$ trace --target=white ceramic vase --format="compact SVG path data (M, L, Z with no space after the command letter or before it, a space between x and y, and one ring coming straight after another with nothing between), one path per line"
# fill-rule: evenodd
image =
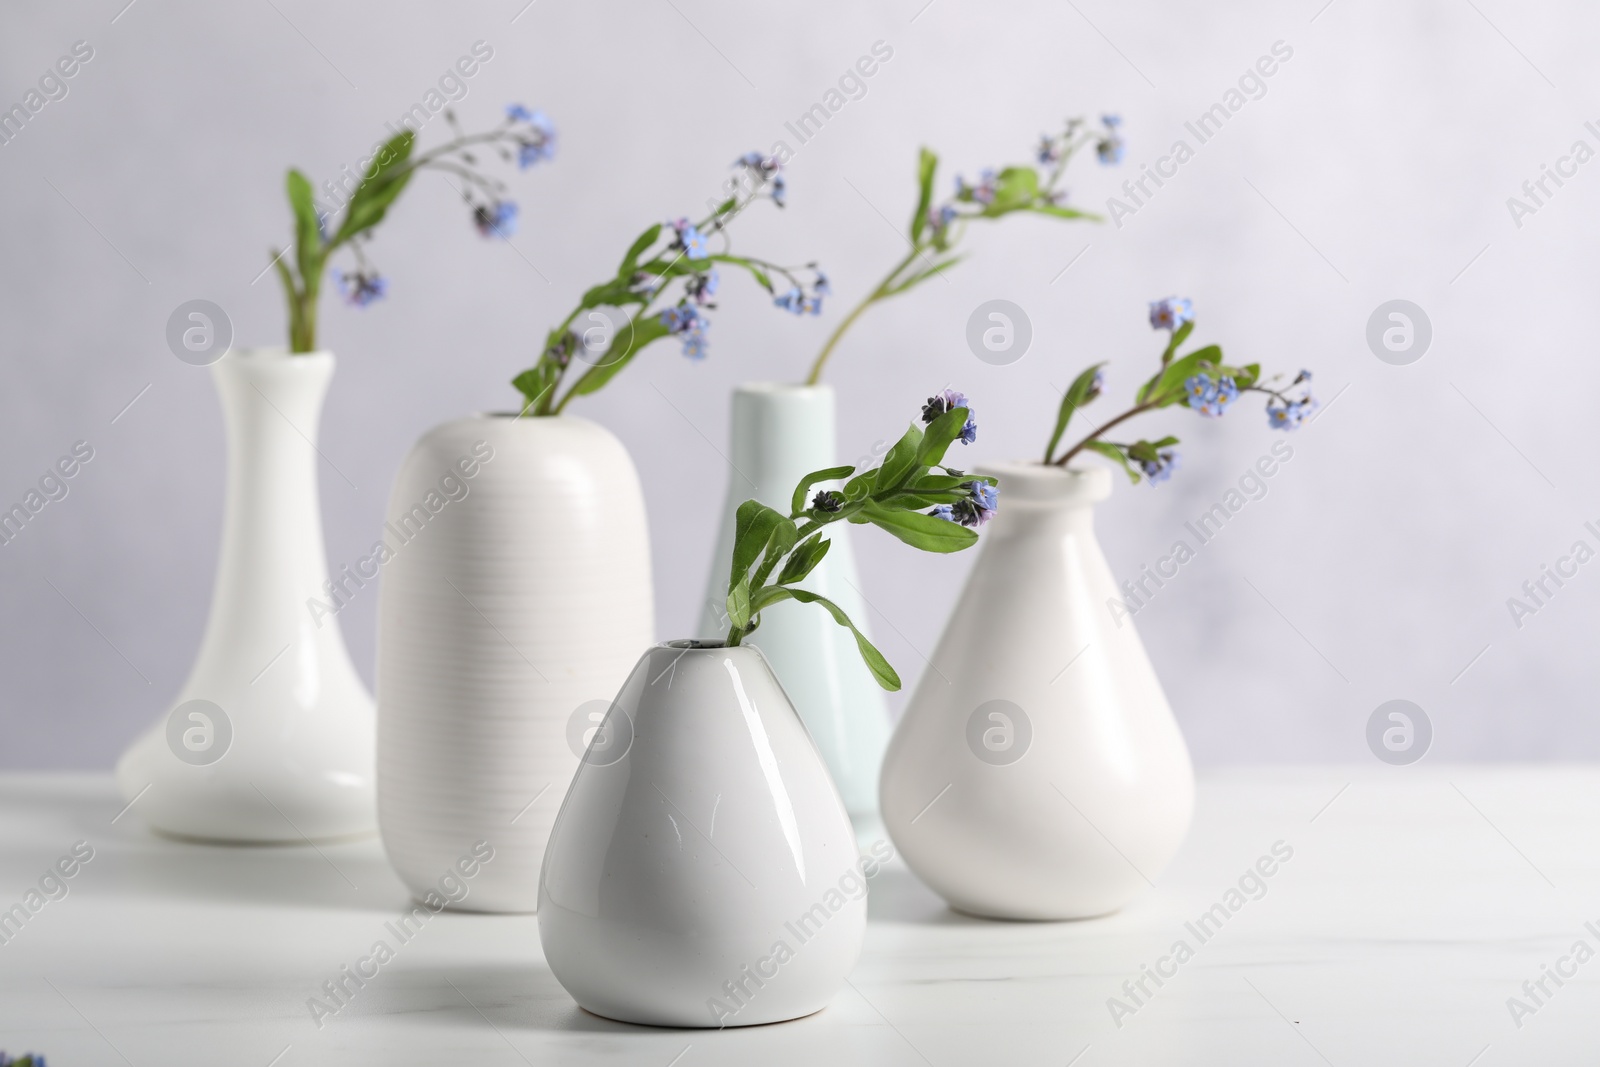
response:
M869 819L876 814L878 774L891 729L883 693L860 658L852 635L822 611L782 611L767 612L749 642L761 648L813 737L853 818ZM704 639L722 639L728 630L725 602L737 507L747 499L756 499L788 515L796 483L813 471L837 465L834 396L831 387L770 384L741 385L732 397L729 487L703 605L700 633ZM800 585L834 601L870 640L869 618L847 529L831 528L832 547L823 561Z
M385 850L405 884L421 896L479 840L496 850L459 907L475 911L530 912L536 908L540 866L555 814L586 744L654 627L650 559L644 502L633 464L622 444L604 428L581 418L490 415L449 422L426 433L407 457L394 485L384 536L391 557L382 566L377 673L379 815Z
M744 1026L796 1018L821 1010L845 981L859 956L866 928L866 875L846 810L804 726L758 649L688 641L656 646L640 657L572 782L551 836L540 884L538 922L545 958L557 978L583 1009L626 1022L685 1027Z
M296 355L271 349L231 352L211 366L226 418L228 473L222 541L210 614L196 661L174 707L124 753L115 771L120 792L154 828L177 836L234 842L293 842L342 838L374 830L374 705L350 662L335 615L315 607L329 596L317 490L317 423L336 360L328 351Z
M1193 807L1193 773L1186 746L1130 618L1110 606L1122 598L1092 530L1092 506L1111 493L1108 469L1072 470L1017 463L979 469L1000 479L1000 511L985 530L980 552L955 611L891 741L882 777L882 812L893 841L909 866L956 909L975 915L1011 919L1072 919L1118 910L1162 871L1185 837Z

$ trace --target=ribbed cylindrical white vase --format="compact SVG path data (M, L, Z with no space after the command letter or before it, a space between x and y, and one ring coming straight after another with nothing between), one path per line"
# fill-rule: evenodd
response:
M374 828L374 706L346 651L330 593L317 490L318 422L335 363L332 352L291 354L281 349L231 351L211 367L225 416L228 445L228 478L221 547L208 622L196 661L174 706L126 751L116 769L119 791L152 826L170 834L209 840L270 843L331 839L371 833Z
M785 608L764 612L760 627L748 640L761 649L815 741L852 817L859 821L876 816L879 771L891 729L884 695L861 659L852 635L823 611ZM700 628L702 638L721 639L728 630L725 606L737 508L751 498L789 515L794 488L806 474L837 465L834 395L830 387L754 382L737 388L732 399L729 484L716 552L711 563ZM830 527L831 550L821 563L800 585L832 600L868 636L870 620L847 529Z
M645 508L635 468L621 443L604 428L580 418L508 416L470 417L438 426L417 442L395 481L384 535L393 555L383 566L378 645L378 795L381 832L389 858L409 888L423 895L480 840L495 849L458 907L479 911L530 912L536 909L540 866L554 817L587 742L653 631L653 599Z

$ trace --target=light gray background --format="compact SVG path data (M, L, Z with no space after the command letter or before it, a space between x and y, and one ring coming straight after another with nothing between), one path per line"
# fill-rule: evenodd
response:
M548 110L562 130L559 161L513 178L523 226L511 246L481 241L440 177L419 179L372 247L393 295L365 312L325 302L322 337L342 361L322 423L325 454L321 488L330 558L352 559L372 540L399 459L428 426L463 413L512 405L508 378L531 362L545 330L650 221L699 209L739 152L768 147L878 39L895 56L791 163L789 211L753 211L739 223L737 246L779 260L821 259L840 293L821 320L794 321L731 276L703 365L662 344L577 412L610 426L631 449L649 495L661 635L692 628L723 490L728 391L742 379L797 378L841 309L901 254L917 145L935 145L952 173L1027 159L1038 135L1068 114L1122 113L1130 147L1122 169L1080 168L1069 181L1077 203L1093 207L1160 154L1279 39L1294 58L1124 227L1019 219L971 233L972 262L862 322L834 364L846 460L897 432L925 394L950 383L971 393L984 429L968 459L1032 456L1043 447L1059 391L1084 362L1110 358L1108 402L1127 398L1157 352L1144 302L1175 292L1196 300L1200 340L1222 342L1233 361L1315 369L1326 414L1291 439L1295 458L1136 620L1199 762L1366 760L1366 717L1385 699L1414 699L1434 718L1434 759L1575 759L1600 755L1594 704L1600 562L1592 562L1519 630L1505 601L1600 519L1600 481L1592 443L1600 161L1591 162L1519 230L1505 200L1566 150L1600 112L1592 6L1485 1L1184 4L943 0L758 4L714 0L413 3L97 1L0 11L0 102L7 106L79 38L97 55L0 157L0 499L11 504L78 438L92 442L97 458L0 556L0 767L103 768L174 697L200 638L213 577L223 492L222 424L208 372L179 363L162 340L169 312L202 296L229 310L241 344L281 343L285 317L265 251L289 235L281 176L294 163L320 181L359 156L476 39L496 50L457 110L479 126L513 99ZM1185 467L1162 488L1120 486L1097 520L1114 570L1136 573L1277 440L1253 401L1217 422L1174 411L1147 426L1183 436ZM909 680L920 673L972 559L923 557L867 530L857 538L880 644ZM1031 352L1009 368L981 364L963 342L969 312L992 297L1026 307L1036 332ZM1393 297L1417 301L1433 319L1434 346L1415 366L1387 366L1365 347L1368 314ZM339 616L356 661L370 679L376 597L364 594Z

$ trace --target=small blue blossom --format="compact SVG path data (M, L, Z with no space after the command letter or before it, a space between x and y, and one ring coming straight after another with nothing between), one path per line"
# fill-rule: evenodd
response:
M971 527L981 526L992 518L998 508L998 490L985 482L965 482L961 487L969 493L967 497L952 505L938 505L928 514L933 517Z
M1037 161L1042 165L1048 165L1059 161L1062 156L1062 150L1060 142L1055 138L1042 134L1036 153Z
M1291 431L1299 427L1319 406L1315 398L1307 397L1300 400L1292 400L1275 404L1269 401L1267 411L1270 427L1287 431Z
M1152 328L1175 330L1185 323L1193 321L1194 315L1192 301L1188 298L1169 297L1162 300L1150 302L1149 320Z
M516 231L518 207L515 202L501 200L489 205L479 205L474 208L473 219L481 235L486 238L497 236L509 239Z
M981 509L987 512L992 513L998 509L998 487L990 485L985 482L968 482L974 503Z
M365 307L386 296L388 281L375 272L361 271L351 273L335 270L333 275L336 286L344 300L352 306Z
M1125 143L1121 137L1112 136L1099 140L1096 145L1096 150L1099 161L1102 165L1113 165L1121 163L1125 154Z
M929 208L928 224L938 231L944 231L958 217L958 213L954 205L946 204L936 209Z
M827 276L820 271L816 271L813 286L813 291L819 296L826 296L831 295L831 285Z
M776 205L781 208L786 206L786 177L778 172L771 180L771 198Z
M1115 131L1123 124L1120 115L1114 114L1104 114L1101 119L1102 123L1109 130Z
M705 238L686 218L681 218L671 223L677 234L679 244L685 251L687 258L694 260L709 258L709 248Z
M1155 460L1140 461L1140 466L1149 482L1152 486L1169 479L1179 463L1179 454L1173 449L1163 449L1158 452Z
M532 113L523 105L519 103L514 103L507 106L506 110L507 118L511 121L521 121L525 122L532 119Z
M774 298L774 305L797 315L804 313L804 295L800 287L792 287L787 291Z
M953 513L953 507L950 505L937 505L929 514L932 516L946 521L955 522L956 520Z

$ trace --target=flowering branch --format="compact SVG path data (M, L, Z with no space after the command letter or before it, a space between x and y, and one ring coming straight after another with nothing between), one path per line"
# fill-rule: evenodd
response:
M287 172L286 189L296 225L292 260L287 249L274 253L273 262L285 292L288 307L290 352L303 354L316 348L318 307L327 260L341 247L350 245L359 266L354 273L333 272L335 282L347 303L363 307L387 295L387 282L368 263L362 249L417 170L432 168L456 174L464 180L463 197L471 208L473 221L483 235L508 237L514 229L517 205L501 196L505 184L478 171L473 146L494 146L505 161L514 158L522 169L554 157L555 128L543 113L512 104L501 126L483 133L462 135L452 112L444 113L456 136L447 143L413 158L414 132L409 129L390 140L374 154L346 205L339 225L329 233L331 213L318 210L309 180L296 168Z
M756 200L765 199L784 207L786 188L778 160L751 153L734 162L742 177L733 194L697 223L684 218L648 227L630 246L613 277L587 290L571 313L547 334L539 360L511 382L523 395L522 414L559 415L573 398L598 391L647 346L667 336L681 336L684 355L697 360L705 355L710 321L704 313L717 307L711 300L721 287L717 264L730 265L748 273L783 308L798 314L820 312L822 297L830 293L828 280L814 262L792 267L731 253L727 230L732 221ZM559 392L575 358L588 365L564 393ZM679 281L681 285L673 302L657 305ZM608 315L596 309L609 308L622 312L620 326ZM590 326L580 333L575 326L584 313ZM789 287L780 295L772 279L787 281ZM713 250L711 240L719 238L719 248Z
M1269 426L1287 430L1296 429L1318 406L1309 393L1310 371L1303 370L1282 390L1260 381L1260 364L1232 367L1223 364L1221 348L1212 344L1180 356L1177 351L1195 328L1192 301L1172 298L1150 303L1151 327L1169 330L1169 340L1161 356L1158 370L1137 392L1134 405L1111 419L1056 457L1057 448L1074 414L1100 396L1103 389L1102 363L1087 368L1072 382L1063 398L1043 462L1064 467L1083 451L1093 451L1119 463L1135 483L1141 474L1153 485L1167 479L1178 464L1177 437L1121 443L1106 440L1105 433L1137 416L1182 402L1205 417L1220 417L1243 392L1266 393Z
M1068 119L1061 134L1042 136L1035 158L1045 169L1043 175L1032 166L1010 166L998 171L984 169L976 186L969 185L958 175L954 197L941 206L933 207L933 188L938 162L937 154L921 148L918 172L919 198L908 229L909 251L847 315L831 333L809 372L807 385L819 384L827 361L845 334L869 308L947 271L965 257L950 254L971 221L997 219L1020 212L1098 221L1101 216L1064 206L1068 193L1058 185L1074 153L1092 143L1102 164L1120 163L1125 150L1118 116L1102 116L1103 129L1089 128L1081 118Z
M978 535L970 528L988 520L998 505L995 479L967 476L942 464L951 444L976 440L976 425L964 396L949 390L923 407L925 430L913 424L875 469L858 474L848 465L809 473L794 489L789 516L751 499L739 506L726 604L730 627L724 644L736 647L760 625L761 611L786 599L819 604L854 635L860 653L879 685L890 692L902 685L894 669L835 603L798 585L825 557L831 544L824 536L825 527L840 521L875 525L917 549L941 553L959 552L975 543ZM848 478L841 490L818 490L808 503L807 496L819 483Z

